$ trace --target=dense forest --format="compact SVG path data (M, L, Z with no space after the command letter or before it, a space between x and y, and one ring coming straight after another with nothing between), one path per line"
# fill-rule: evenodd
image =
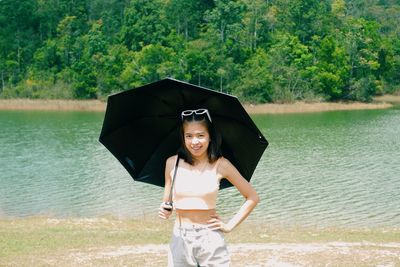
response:
M65 98L104 99L108 94L132 88L167 77L171 77L236 95L243 101L258 102L290 102L296 100L351 100L370 101L373 95L398 92L400 80L400 0L183 0L0 0L0 98Z

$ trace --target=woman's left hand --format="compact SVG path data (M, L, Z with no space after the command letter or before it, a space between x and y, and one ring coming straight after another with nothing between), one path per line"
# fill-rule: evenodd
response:
M208 223L208 227L212 230L220 230L225 233L229 233L231 230L228 226L228 225L223 222L218 215L211 215L212 220L211 218L207 223Z

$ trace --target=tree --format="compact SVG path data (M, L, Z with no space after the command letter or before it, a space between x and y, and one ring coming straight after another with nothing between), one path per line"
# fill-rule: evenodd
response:
M273 100L272 83L272 77L271 73L268 68L269 64L270 66L268 55L262 48L258 48L254 54L248 59L241 69L241 73L240 77L236 82L234 92L236 94L242 99L246 101L255 102L270 102Z
M232 30L236 25L236 24L240 23L242 16L242 12L245 7L243 4L238 1L222 0L217 0L215 2L215 6L211 11L206 12L205 16L208 23L209 27L215 30L219 35L219 41L223 44L230 36L234 31Z
M222 91L230 91L229 85L235 71L235 65L232 58L226 56L220 52L220 49L210 42L201 39L199 40L195 40L188 43L185 53L185 60L188 67L187 71L190 75L190 82L207 87L214 88L218 88Z
M55 81L55 75L61 68L61 60L57 52L57 42L53 39L48 39L43 46L36 51L33 58L33 63L31 69L31 78L39 80L49 80L54 83Z
M350 76L349 72L350 68L349 61L349 57L344 47L340 45L339 41L333 37L333 34L320 39L321 38L314 38L312 48L314 54L315 60L314 66L308 68L310 81L314 84L314 92L317 94L325 95L328 100L336 100L342 98L345 90L349 83Z
M207 0L208 1L186 0L172 0L167 2L166 11L166 15L168 19L171 26L174 27L175 31L178 35L182 35L186 41L198 37L201 27L204 22L203 18L206 11L210 10L214 6L213 1Z
M243 22L245 31L241 33L241 35L245 42L247 47L254 51L257 49L259 43L265 42L265 35L268 31L268 6L267 2L260 0L245 0L243 1L247 8L243 18Z
M167 36L169 30L166 24L164 9L164 3L160 0L151 1L143 0L132 0L129 6L125 10L124 19L120 34L122 42L131 50L137 51L150 44L163 44L165 36Z
M124 17L124 13L125 9L129 4L130 0L106 0L108 1L100 0L92 0L88 2L88 13L89 21L102 21L102 31L108 43L113 44L118 44L118 34L120 30L123 23Z
M24 96L29 97L68 97L91 98L102 97L110 93L170 76L225 92L237 91L242 97L252 101L293 101L297 99L313 98L326 99L334 101L343 99L369 101L373 95L398 91L400 67L400 26L399 22L400 2L395 0L332 0L328 1L280 0L265 1L259 0L157 0L153 1L139 0L0 0L0 97Z
M382 85L381 90L377 92L381 94L386 93L393 93L399 89L400 79L400 38L390 38L386 38L382 41L382 45L379 51L378 61L379 63L379 67L377 71L377 75Z
M323 36L329 27L331 17L328 11L330 8L327 1L311 0L303 1L305 0L277 0L278 14L279 28L284 31L288 31L299 38L304 43L310 42L314 35Z
M127 64L133 60L133 53L128 50L125 46L117 44L119 45L113 45L108 48L108 53L103 55L98 55L94 58L97 61L96 66L98 66L97 73L97 85L99 90L98 94L103 97L111 93L119 91L123 88L123 82L120 78L124 69ZM129 86L124 87L129 89Z
M35 13L36 7L36 1L32 0L27 0L16 3L15 1L7 0L2 0L0 3L0 56L3 60L3 68L8 65L5 61L17 63L17 68L12 67L12 72L10 72L10 68L0 70L4 80L8 80L14 84L22 79L27 65L31 63L31 60L38 43L36 36L37 28L37 18Z
M272 45L267 54L268 56L268 68L271 72L273 89L271 95L271 99L275 102L282 101L287 102L291 102L295 100L304 98L304 95L308 93L312 90L311 85L307 77L307 68L312 65L312 55L307 46L301 43L298 37L285 33L277 33L274 38L279 41Z
M59 56L64 67L69 67L76 62L79 57L81 50L74 49L77 41L81 34L81 28L80 21L74 16L67 16L61 20L57 28L57 52Z
M362 100L366 101L371 99L371 95L375 93L376 89L376 85L374 81L376 72L379 68L378 55L378 49L380 46L381 41L378 34L378 25L372 21L367 21L364 19L352 19L347 22L343 33L342 40L343 43L349 56L350 74L351 83L347 92L345 92L343 98ZM358 86L360 79L363 79L362 86L368 86L368 88L362 88ZM363 93L357 92L363 89Z
M153 82L166 77L173 77L174 71L176 69L175 52L171 49L157 44L155 45L151 44L144 47L139 51L133 53L133 58L131 62L127 63L125 68L121 74L121 81L124 89L141 86L141 85Z

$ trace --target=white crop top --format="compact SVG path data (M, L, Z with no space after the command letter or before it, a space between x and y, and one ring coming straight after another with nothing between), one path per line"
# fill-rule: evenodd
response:
M216 203L220 182L220 177L218 177L217 170L219 159L211 165L207 165L205 169L201 171L197 170L194 170L192 166L180 159L175 179L173 193L173 198L174 208L185 210L207 210L216 208ZM172 176L175 168L173 168L170 174Z

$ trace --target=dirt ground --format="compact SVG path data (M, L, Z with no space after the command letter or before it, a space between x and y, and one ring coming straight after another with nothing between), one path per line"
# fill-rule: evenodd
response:
M173 222L139 219L120 219L111 217L93 218L72 218L33 217L29 218L8 218L0 219L0 266L5 267L57 266L64 267L81 266L85 267L126 266L167 266L168 243L170 238L170 232ZM359 266L400 267L400 229L396 228L368 229L308 228L254 224L245 221L234 233L225 236L231 256L232 267L253 266L289 267L298 266Z
M230 244L228 247L231 254L232 267L253 266L260 266L283 267L306 266L384 266L391 267L400 266L400 243L343 242L327 242L323 243L274 243L252 244L241 243L235 244ZM62 253L51 255L33 255L21 258L14 262L9 262L5 265L0 264L2 266L104 266L167 266L167 245L150 245L132 246L101 247L82 250L68 250Z

